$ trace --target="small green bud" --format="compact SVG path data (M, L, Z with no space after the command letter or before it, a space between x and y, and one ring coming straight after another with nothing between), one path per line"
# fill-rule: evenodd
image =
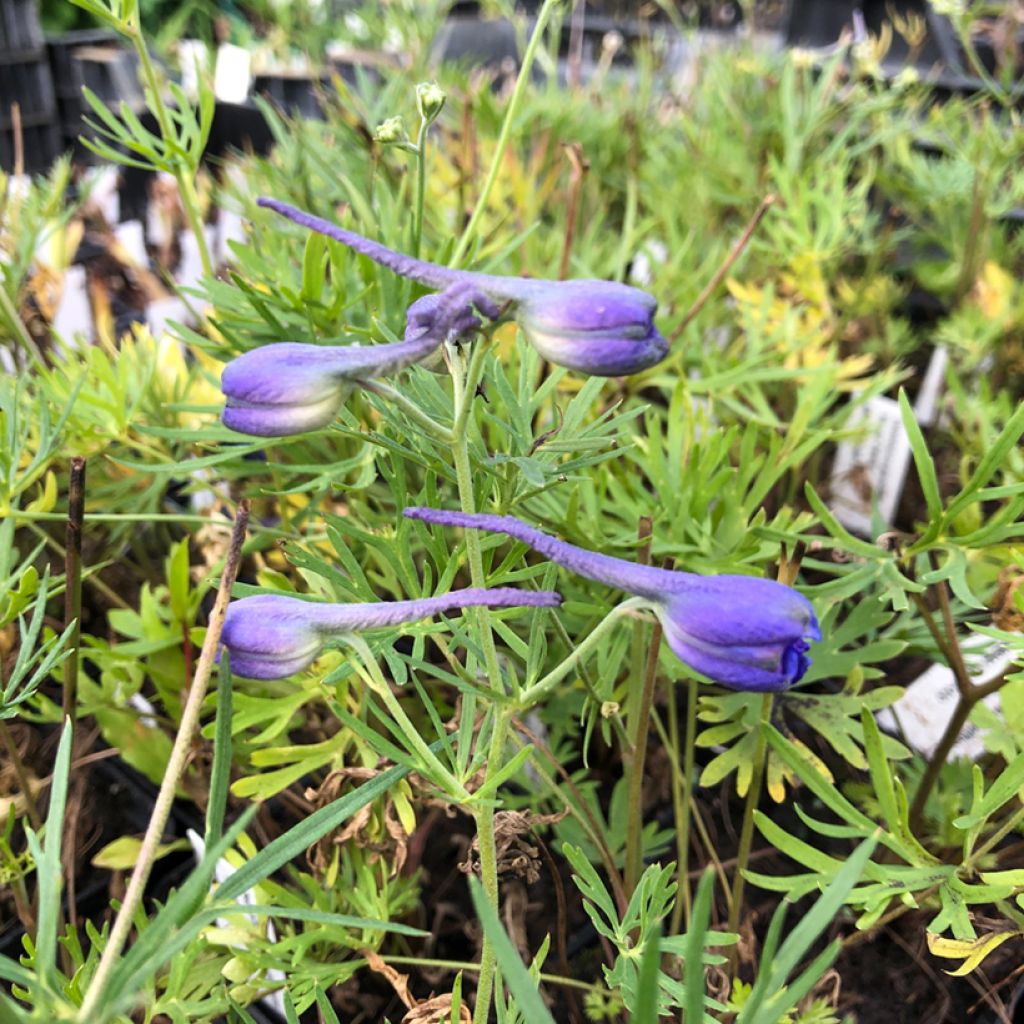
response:
M446 102L446 94L435 81L428 83L421 83L416 86L417 105L420 113L424 120L431 123L438 117Z
M408 142L409 138L402 119L399 115L384 120L374 131L374 140L384 145L395 144L403 144Z

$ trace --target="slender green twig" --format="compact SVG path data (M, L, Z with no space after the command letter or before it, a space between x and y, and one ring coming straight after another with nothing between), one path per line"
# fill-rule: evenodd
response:
M416 158L417 172L413 232L413 255L418 259L421 255L426 183L426 149L429 125L427 118L421 115L419 129L416 142Z
M249 503L243 499L238 508L230 545L194 678L182 712L181 721L132 875L95 972L86 991L76 1021L80 1024L88 1024L103 1004L104 989L122 951L144 892L172 806L176 789L188 759L220 639L231 590L237 574L249 516Z
M368 380L362 385L365 389L385 399L388 403L401 409L411 419L437 441L446 445L452 444L455 436L452 430L437 422L413 402L408 399L401 391L379 380Z
M160 90L160 81L148 49L137 15L125 30L139 58L143 76L148 90L150 107L157 119L162 139L169 154L175 148L181 153L181 146L174 129ZM193 180L198 167L185 165L180 155L172 159L173 172L178 186L180 200L191 230L195 238L204 273L208 277L214 276L214 268L205 233L198 197Z
M465 375L462 366L462 353L453 346L448 347L449 365L453 384L454 416L452 451L461 508L464 513L476 512L474 485L468 447L469 417L482 370L485 356L483 340L478 338ZM480 875L488 903L496 913L500 910L493 804L490 800L473 808L480 862ZM496 957L492 941L485 935L481 951L481 962L473 1018L474 1024L485 1024L489 1018L496 966ZM488 608L475 608L473 619L484 658L489 685L495 693L506 693L499 665ZM501 768L508 732L508 715L494 709L486 768L486 775ZM475 531L469 530L464 537L473 587L486 587L479 539Z
M604 636L622 617L649 607L649 603L645 598L635 597L626 600L611 610L574 651L544 677L521 693L517 703L520 708L526 710L538 703L561 682L576 665L580 661L588 656Z
M470 802L471 795L432 751L393 693L366 641L357 634L349 634L344 637L345 643L356 652L360 663L356 667L372 690L384 703L411 748L421 760L425 774L428 770L434 777L435 783L457 802Z

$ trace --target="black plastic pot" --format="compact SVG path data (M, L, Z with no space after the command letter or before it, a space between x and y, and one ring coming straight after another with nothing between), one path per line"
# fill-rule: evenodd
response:
M43 46L43 35L36 7L35 0L4 0L0 5L0 51L14 52L36 50Z
M142 107L142 98L134 55L123 49L117 34L103 29L69 33L46 41L61 127L66 147L75 149L76 159L89 160L92 155L78 143L78 138L86 129L82 118L91 111L81 94L86 85L113 107L125 100L136 113Z
M45 170L60 153L62 148L55 97L49 64L42 47L30 50L0 52L0 168L9 171L14 170L18 153L16 136L20 125L22 168L29 173ZM18 110L17 119L12 109L16 103Z
M110 758L89 765L89 794L95 811L103 810L103 818L98 822L100 830L92 851L123 835L141 835L146 830L157 789L146 779L118 759ZM172 887L179 885L196 864L191 850L173 853L157 861L146 890L147 900L164 899ZM108 909L109 872L98 868L78 878L75 905L79 920L96 919ZM165 833L171 839L184 838L189 828L202 832L204 825L193 807L174 804ZM17 959L22 952L23 927L16 922L0 934L0 953Z

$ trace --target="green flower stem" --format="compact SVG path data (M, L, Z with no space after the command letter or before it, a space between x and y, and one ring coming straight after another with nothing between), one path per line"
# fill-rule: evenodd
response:
M692 787L695 770L695 744L698 685L695 679L688 678L684 681L687 688L687 702L682 771L673 771L673 798L677 823L677 879L682 898L677 900L672 913L670 934L679 934L683 920L689 929L692 909L692 897L688 876L692 791ZM679 737L675 684L669 684L669 726L672 750L678 763Z
M482 370L484 346L479 340L474 347L467 374L463 374L460 352L452 346L449 350L451 373L453 383L455 407L452 447L461 511L472 514L476 512L472 470L469 457L467 431L469 413ZM473 610L489 683L492 690L499 693L505 692L487 609L480 607ZM486 588L479 537L476 531L466 530L465 541L472 585L477 588Z
M731 895L725 866L717 854L716 845L703 819L691 788L687 787L685 797L689 810L689 819L694 827L708 859L715 871L726 900L727 908L731 906ZM682 770L678 748L678 735L674 743L656 710L652 711L652 720L662 744L668 755L674 778L682 778ZM696 869L687 872L687 879L700 877L704 869ZM679 934L679 923L673 925L671 934ZM669 708L673 706L672 690L669 696Z
M643 779L648 741L662 631L659 623L655 623L650 639L639 700L635 708L634 720L629 722L633 732L633 755L627 759L625 767L628 774L627 789L627 819L633 826L628 829L625 858L625 884L627 893L632 894L638 883L643 867Z
M732 887L732 905L730 909L727 931L738 932L739 920L742 909L745 880L744 875L750 856L754 823L754 813L759 802L765 769L767 749L767 726L770 722L774 696L771 692L763 694L751 778L747 794Z
M455 436L452 430L437 422L398 390L381 381L375 380L367 380L363 385L365 389L385 399L388 403L401 409L406 415L435 439L441 443L447 445L454 444Z
M467 432L470 412L484 364L486 345L478 338L465 375L463 371L461 351L454 345L448 347L455 411L452 448L461 508L464 513L476 512L472 470L469 457ZM489 800L473 809L479 850L481 879L489 906L497 913L500 909L493 803ZM492 941L485 935L481 951L480 967L473 1019L474 1024L486 1024L490 1016L496 961ZM491 690L496 693L506 693L498 661L488 609L481 607L473 610L478 639L484 654L485 666ZM508 729L508 716L495 707L484 783L502 767ZM486 583L478 534L467 529L465 540L473 587L485 587Z
M625 601L611 610L576 649L555 668L545 676L520 694L517 704L520 709L527 710L538 703L560 683L578 663L592 652L606 633L624 616L650 606L645 598L635 597Z
M514 88L506 110L488 174L471 216L453 253L449 265L455 267L460 265L473 239L477 233L489 199L502 165L505 151L508 145L515 116L518 111L543 34L559 0L545 0L526 48Z
M426 177L426 148L429 123L426 118L421 116L419 129L416 142L416 156L417 172L413 232L413 255L418 259L421 255L422 233L424 212Z
M414 723L409 719L400 702L392 692L390 686L380 670L378 663L365 640L357 634L351 633L344 636L344 641L358 656L362 675L370 687L382 700L412 749L421 760L425 773L429 771L434 777L435 783L457 802L467 802L471 800L471 795L434 753L423 739Z
M89 984L76 1020L80 1024L86 1024L96 1017L103 1004L104 990L128 937L163 836L178 784L190 756L209 679L212 672L232 588L238 570L249 514L249 503L243 500L238 508L232 537L196 671L182 712L181 721L132 875L95 972Z
M493 804L489 800L473 809L480 863L480 875L488 905L497 912L500 908L500 901ZM485 936L481 951L481 958L477 989L474 1005L473 1024L487 1024L490 1014L496 967L496 956L492 942ZM507 713L495 707L485 775L485 783L491 774L503 765L509 720Z

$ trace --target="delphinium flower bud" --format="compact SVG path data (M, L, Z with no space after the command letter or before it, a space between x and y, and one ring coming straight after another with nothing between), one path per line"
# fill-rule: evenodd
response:
M401 275L433 288L443 289L460 284L495 304L512 303L514 316L530 342L551 362L582 373L600 376L620 376L638 372L659 363L668 353L668 341L659 333L653 319L658 303L648 292L616 282L595 280L556 281L492 275L450 269L405 255L277 200L262 197L258 203L309 229L336 240ZM474 304L485 312L480 300Z
M806 654L810 640L822 639L812 604L794 589L772 580L736 575L707 576L646 566L579 548L535 529L514 517L453 512L416 507L404 509L405 517L430 523L504 533L525 543L558 564L586 578L630 592L649 601L662 624L669 647L687 665L712 680L732 689L761 692L785 690L803 676L810 662Z
M255 679L279 679L308 668L331 638L369 629L403 624L430 617L441 612L477 606L494 607L557 607L561 601L558 593L507 588L481 589L459 590L432 597L399 601L346 604L320 603L282 595L258 595L233 602L229 605L222 634L222 642L229 652L231 669L237 675Z
M373 139L383 145L397 145L402 146L411 144L401 116L395 116L387 119L375 128Z
M416 95L418 108L421 116L427 123L431 123L439 116L446 102L446 94L435 81L427 83L421 83L416 86Z
M425 296L410 306L404 339L399 342L373 345L325 346L303 343L280 342L262 346L232 360L222 371L221 387L227 401L221 418L224 425L241 433L258 436L286 436L321 428L333 422L340 406L359 382L395 374L432 354L446 338L480 326L464 284L458 284L441 293Z

